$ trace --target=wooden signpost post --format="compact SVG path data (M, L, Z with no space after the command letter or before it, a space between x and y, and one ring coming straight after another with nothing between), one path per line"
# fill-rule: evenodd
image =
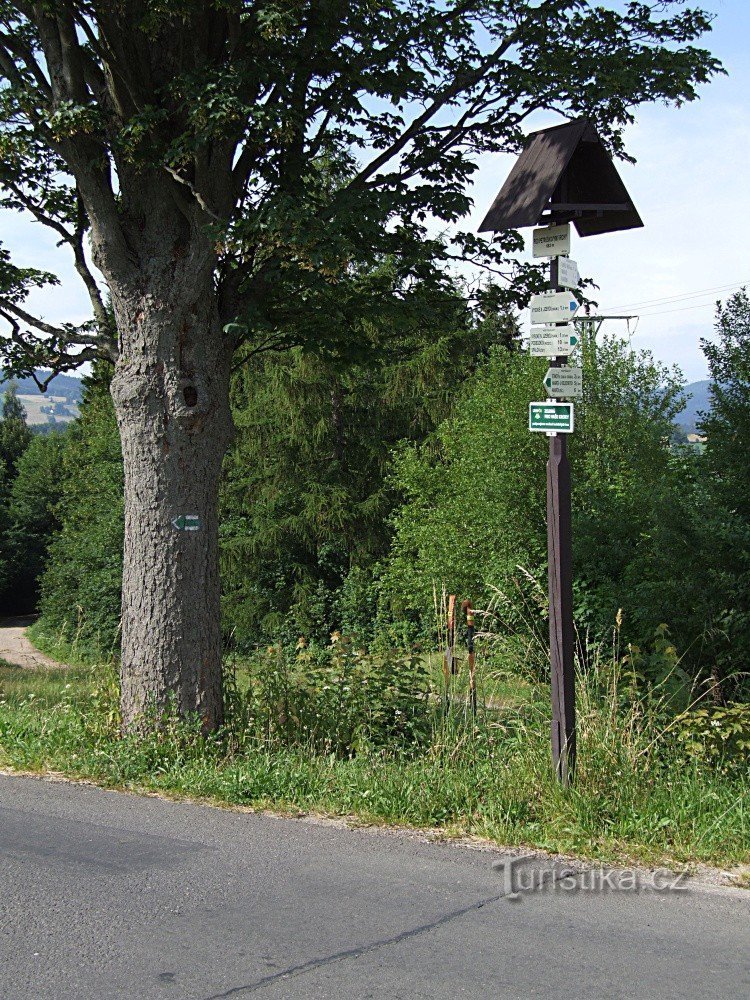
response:
M550 400L529 405L529 429L549 435L549 456L547 466L547 518L549 581L549 623L552 713L551 728L552 761L559 780L567 786L573 778L576 756L571 485L566 436L574 431L574 403L562 401L581 397L583 388L581 371L568 367L568 357L579 341L571 322L580 305L572 292L580 283L577 265L569 259L572 221L580 237L635 228L643 224L593 123L584 118L532 134L509 176L479 228L481 233L536 226L532 241L532 256L551 258L549 292L532 297L530 349L531 356L550 357L550 368L543 380Z
M549 454L547 466L547 513L549 624L552 712L551 741L553 762L559 779L564 786L569 784L575 768L576 750L572 544L571 480L566 435L574 430L574 407L572 403L559 403L551 399L547 407L537 406L541 414L537 427L533 425L535 404L530 404L530 430L544 430L549 438ZM560 343L560 353L553 357L544 382L555 379L555 372L566 366L573 347L567 334ZM570 294L562 295L559 279L559 256L553 256L550 263L550 287L555 299L566 300Z

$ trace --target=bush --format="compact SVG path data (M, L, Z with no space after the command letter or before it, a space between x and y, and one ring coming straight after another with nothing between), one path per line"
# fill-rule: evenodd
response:
M690 756L705 760L724 769L741 770L747 773L747 759L750 752L750 703L732 703L726 706L709 706L696 708L688 712L682 717L677 731L679 741Z
M335 634L326 650L309 649L301 639L294 652L277 645L258 655L250 662L245 678L233 667L227 682L228 713L231 725L245 739L260 740L268 746L306 746L317 752L352 755L368 747L410 748L423 743L430 733L432 712L426 666L419 656L390 653L375 656L355 648L348 638Z
M636 353L620 341L606 340L587 346L583 354L584 398L576 407L576 432L569 441L573 495L573 530L576 622L580 630L600 639L606 636L619 609L624 608L623 634L634 644L649 643L657 627L666 621L681 651L694 642L702 627L698 615L700 580L694 569L694 519L687 516L693 499L693 465L669 448L671 420L680 403L680 379L656 363L647 352ZM379 617L387 630L390 621L411 623L411 637L428 634L433 628L433 589L442 585L485 609L496 592L515 593L520 586L531 597L527 580L546 578L546 439L527 430L528 403L539 395L546 361L492 350L486 364L466 382L455 410L426 445L402 448L393 483L405 499L393 518L395 540L383 571Z

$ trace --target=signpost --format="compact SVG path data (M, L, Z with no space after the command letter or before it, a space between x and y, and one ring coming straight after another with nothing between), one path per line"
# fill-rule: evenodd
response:
M196 514L188 514L184 515L180 515L172 519L172 524L174 528L180 531L197 531L201 529L200 517Z
M529 431L546 433L550 438L547 471L547 502L550 654L552 710L551 738L553 762L561 784L568 785L575 766L576 745L572 563L572 527L570 469L567 451L567 435L574 432L574 403L557 401L559 397L581 398L582 394L582 370L564 365L580 337L570 322L581 305L569 289L577 287L580 281L577 265L566 256L570 249L569 226L557 226L542 230L534 231L541 255L550 256L550 291L532 297L530 305L531 316L530 355L551 358L551 365L543 381L552 401L529 403ZM546 246L546 255L540 251Z
M570 224L543 227L533 231L532 248L533 257L549 257L570 253Z
M566 434L557 434L549 437L549 456L547 466L547 519L548 555L549 623L552 713L551 730L552 759L559 780L565 787L570 784L575 769L576 753L574 645L572 543L571 482Z
M547 370L543 383L550 397L555 398L567 398L578 399L583 397L583 376L582 369L574 367L552 367Z
M581 283L576 264L569 259L571 220L581 237L641 227L643 223L592 120L583 117L575 121L543 129L529 136L522 152L480 226L479 232L499 232L534 226L532 256L550 258L550 293L532 299L531 323L543 329L531 331L530 346L532 355L552 357L544 383L553 400L529 405L529 428L549 434L549 457L547 465L547 521L549 581L549 625L552 714L551 736L552 760L558 780L567 787L574 775L576 755L573 601L572 580L571 480L567 451L567 435L574 430L573 403L558 402L559 397L579 398L582 390L579 370L563 367L575 344L564 330L580 306L569 290ZM558 323L565 325L557 328L544 325Z
M572 403L564 402L533 402L529 404L529 431L553 433L572 433L574 429L574 407Z
M530 305L532 325L551 323L567 322L574 317L580 307L580 303L570 291L553 291L532 296Z
M572 324L550 325L539 327L531 327L529 342L531 356L552 358L558 356L568 356L579 342L579 335Z

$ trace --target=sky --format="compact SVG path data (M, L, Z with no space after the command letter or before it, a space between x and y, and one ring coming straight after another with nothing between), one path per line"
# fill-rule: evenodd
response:
M636 314L638 321L605 323L603 331L630 338L633 348L650 350L661 363L678 365L690 383L707 377L707 367L700 346L701 338L712 339L716 299L725 299L744 284L750 283L750 0L703 0L702 6L716 15L713 31L700 42L720 59L728 73L699 90L701 99L678 109L650 104L638 110L636 124L625 132L626 148L637 160L635 166L617 161L617 167L643 221L645 228L580 239L573 229L571 257L578 262L581 276L594 279L600 290L590 295L599 302L598 314ZM473 193L475 205L468 228L478 226L513 165L514 157L488 156L481 161ZM535 129L561 123L559 118L535 122ZM524 330L528 331L528 310L523 317ZM526 230L527 244L530 250L531 230Z
M580 239L574 232L571 255L578 263L582 276L593 279L598 286L599 313L631 313L640 317L628 324L613 321L604 325L605 332L629 337L634 348L649 349L660 362L678 365L689 383L708 376L699 340L712 337L715 303L750 281L750 101L750 0L703 0L702 6L716 15L713 32L700 42L722 61L728 74L700 89L701 100L677 109L652 104L638 110L636 124L626 131L626 147L638 162L634 165L618 162L618 168L645 225L643 229ZM56 248L54 234L14 213L0 211L0 238L17 264L51 270L62 279L59 287L34 293L28 307L53 322L82 322L90 317L86 295L65 250ZM481 160L473 188L474 210L463 228L476 229L513 165L513 156L488 155ZM561 122L559 117L535 121L534 129ZM523 325L528 330L528 312Z

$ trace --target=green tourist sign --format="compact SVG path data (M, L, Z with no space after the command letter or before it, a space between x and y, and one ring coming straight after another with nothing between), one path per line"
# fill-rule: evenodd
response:
M561 402L553 403L547 401L543 402L533 402L529 404L529 430L540 432L572 433L574 429L574 407L572 403L565 403Z
M188 514L186 515L180 515L172 519L172 524L175 529L182 531L199 531L201 526L199 515L195 514Z

